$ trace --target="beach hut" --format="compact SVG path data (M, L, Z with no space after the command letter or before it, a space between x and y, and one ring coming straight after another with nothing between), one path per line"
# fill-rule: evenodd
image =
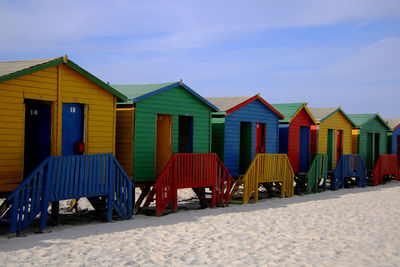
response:
M20 232L41 212L41 230L45 228L48 203L53 203L54 214L58 214L58 200L102 196L109 194L107 220L111 220L112 203L116 195L111 194L116 175L108 170L120 170L112 155L115 151L115 143L116 105L117 101L125 101L126 97L64 56L65 57L0 62L0 150L0 193L7 197L0 207L0 221L10 223L11 233ZM123 188L125 193L130 192L132 188Z
M117 108L117 129L116 156L135 184L144 184L151 185L161 173L173 153L209 153L211 149L211 112L218 109L182 82L171 82L171 83L136 85L112 85L128 97L127 101L119 102Z
M387 154L387 134L391 129L381 117L377 114L348 114L349 118L358 126L352 130L352 154L360 154L362 157L365 164L367 170L372 170L374 166L380 155Z
M279 119L284 119L284 116L259 95L251 97L211 97L207 99L219 109L219 112L214 112L212 116L212 151L218 154L233 177L245 174L251 163L254 157L258 153L278 153L279 149L278 131L279 123Z
M65 57L40 59L0 62L0 108L1 112L0 121L0 149L0 192L8 192L14 190L19 183L27 176L49 155L61 155L65 156L78 154L115 153L115 107L117 101L126 100L125 96L92 75Z
M279 153L283 153L287 154L294 172L297 173L301 172L303 173L307 171L310 163L310 151L311 141L310 128L312 125L316 126L317 124L307 107L306 103L288 103L284 104L272 104L273 107L286 117L279 121Z
M309 108L310 111L317 123L317 127L313 126L311 130L312 134L310 135L317 137L311 139L312 145L312 153L324 154L328 154L328 171L334 170L342 154L352 154L352 128L357 126L340 107L338 108Z
M400 159L400 119L387 119L385 120L388 125L388 126L392 128L392 132L388 133L388 144L390 145L388 149L389 151L387 152L393 154L397 155L397 158Z

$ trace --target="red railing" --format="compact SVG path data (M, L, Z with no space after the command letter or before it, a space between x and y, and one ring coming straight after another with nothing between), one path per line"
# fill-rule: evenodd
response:
M229 200L232 178L228 171L215 153L190 154L178 153L172 156L159 177L155 183L145 204L146 207L155 194L156 198L156 215L160 216L172 200L172 209L177 211L177 189L192 188L207 187L211 188L211 208L217 205L222 205L225 199L225 205L229 205Z
M389 155L380 155L377 162L376 163L372 173L373 173L374 178L373 185L375 186L383 183L383 176L388 175L393 175L395 180L400 180L399 171L399 166L398 162L397 155L391 154L387 154Z

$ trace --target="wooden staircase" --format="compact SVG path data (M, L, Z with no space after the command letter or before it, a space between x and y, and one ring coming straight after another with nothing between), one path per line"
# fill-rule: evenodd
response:
M367 171L365 167L364 161L362 159L361 155L355 154L345 154L340 157L338 164L331 177L330 182L331 189L336 190L345 187L346 179L353 178L357 179L356 184L357 182L358 187L365 187L367 184L366 178L367 176Z
M199 197L201 207L205 207L208 201L205 192L205 188L211 188L211 196L209 199L211 207L229 205L229 197L231 186L231 176L228 171L215 153L177 153L172 156L159 177L154 184L148 195L144 204L138 212L142 212L149 206L151 202L155 201L155 214L160 217L169 206L175 211L178 209L177 204L177 189L192 188Z
M384 176L388 175L392 175L395 180L400 180L400 173L398 160L397 155L391 154L387 155L380 155L376 163L372 172L373 176L373 185L375 186L383 183L383 180Z
M325 191L327 182L328 174L327 170L328 162L328 158L327 154L316 154L306 174L299 174L297 178L295 189L297 193L304 192L307 194L314 193L318 192L319 189ZM322 186L319 185L322 183Z
M254 194L254 202L258 201L259 186L264 184L268 188L267 182L270 186L279 187L281 192L281 197L285 196L290 197L294 195L294 174L288 158L286 154L264 154L260 153L255 156L253 161L243 177L239 177L235 182L230 197L232 203L237 203L246 204Z
M112 217L112 211L115 210L122 219L128 219L132 217L134 185L124 171L112 154L96 154L94 155L70 156L51 156L46 159L7 197L5 201L0 207L0 222L10 224L10 235L19 234L30 225L30 223L40 215L40 232L45 231L47 220L47 212L49 203L67 199L77 199L83 197L97 199L106 203L106 212L102 211L107 221L111 221ZM100 210L100 204L96 207Z

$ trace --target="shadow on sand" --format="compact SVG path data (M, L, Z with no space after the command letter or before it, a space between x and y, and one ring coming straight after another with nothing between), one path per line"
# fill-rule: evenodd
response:
M334 199L339 198L344 195L379 191L387 188L400 187L400 182L395 181L391 181L385 184L373 187L341 189L336 191L326 191L318 193L300 196L296 195L291 198L279 198L279 197L259 199L258 203L254 203L250 202L246 205L232 204L228 207L211 209L201 209L197 208L199 205L197 200L189 201L180 203L178 211L161 217L141 215L135 215L133 219L126 221L114 221L110 223L105 223L96 217L93 212L82 212L75 214L65 214L60 217L60 223L54 226L48 225L45 234L38 234L34 233L38 230L38 222L36 221L27 229L21 237L11 238L8 237L8 225L0 225L0 251L14 251L16 248L21 249L35 247L47 247L53 244L52 240L54 239L66 241L83 237L106 234L110 234L132 230L142 230L163 225L170 225L187 222L195 222L205 216L217 216L223 214L236 213L241 212L245 217L248 212L281 208L294 204Z

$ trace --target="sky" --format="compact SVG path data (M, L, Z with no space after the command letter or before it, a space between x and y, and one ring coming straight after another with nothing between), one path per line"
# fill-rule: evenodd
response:
M0 0L0 61L54 57L66 55L73 61L100 79L111 84L141 84L171 82L182 79L184 83L202 96L250 96L260 93L265 100L272 103L307 102L309 107L341 107L347 114L362 113L378 113L384 118L400 118L400 0L394 0L227 0L172 0L109 0L65 1L43 0L28 1L16 0Z

